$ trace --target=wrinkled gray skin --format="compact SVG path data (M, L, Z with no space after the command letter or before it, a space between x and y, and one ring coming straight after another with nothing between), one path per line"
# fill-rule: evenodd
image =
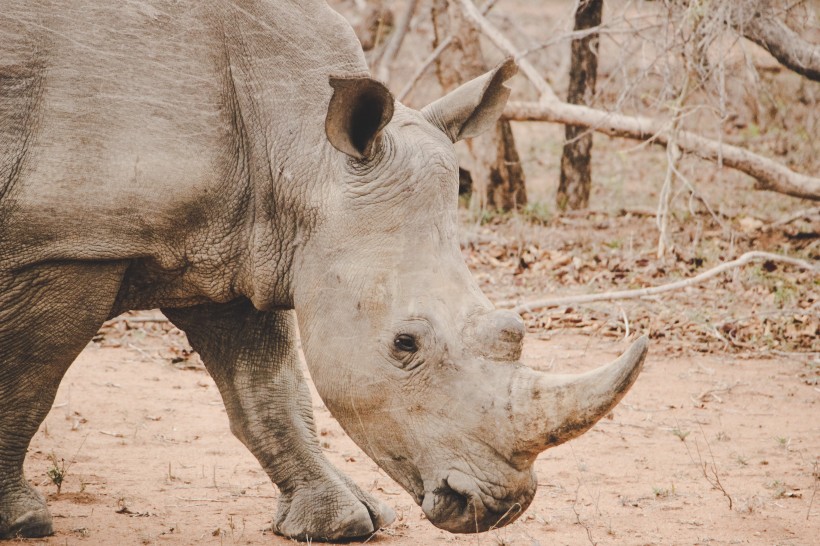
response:
M541 450L581 434L616 403L636 378L646 349L642 339L614 364L576 377L541 375L517 363L524 329L519 317L492 308L463 264L456 237L457 167L452 141L474 135L493 124L509 93L502 83L516 70L509 62L419 112L395 103L385 88L369 78L359 44L345 21L322 2L208 1L0 0L0 537L47 535L53 528L43 497L28 484L21 471L27 446L50 407L63 374L103 321L129 309L159 308L188 335L220 389L234 434L250 449L281 491L273 528L285 536L319 539L363 537L394 520L391 509L359 488L325 459L316 440L310 400L296 355L297 322L312 378L325 403L353 439L415 498L433 524L455 532L475 532L512 522L529 505L536 487L531 463Z

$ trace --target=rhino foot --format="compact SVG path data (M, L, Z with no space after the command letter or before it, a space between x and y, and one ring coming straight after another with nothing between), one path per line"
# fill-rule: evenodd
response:
M0 539L17 538L34 538L48 536L53 534L52 519L43 496L26 483L23 490L4 494L0 499Z
M395 520L395 514L390 507L362 490L346 477L341 476L320 484L310 483L290 494L283 493L279 498L277 515L273 524L273 529L277 534L296 539L318 541L332 541L349 540L368 537L381 528L389 525Z

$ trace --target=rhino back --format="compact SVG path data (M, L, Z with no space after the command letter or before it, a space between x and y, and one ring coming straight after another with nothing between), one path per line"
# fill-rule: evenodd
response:
M328 74L361 73L367 69L350 28L322 2L243 2L62 0L49 2L4 0L0 4L0 218L3 225L0 252L22 263L59 259L118 259L149 256L172 263L177 255L195 253L210 241L242 237L252 213L253 199L259 185L285 183L278 180L258 181L259 176L273 176L267 155L295 158L297 148L323 146L323 116L329 94Z

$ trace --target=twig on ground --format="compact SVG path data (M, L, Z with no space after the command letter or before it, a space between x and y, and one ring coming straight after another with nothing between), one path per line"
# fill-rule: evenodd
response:
M590 294L541 299L522 303L512 308L516 313L532 312L536 310L563 305L638 298L667 292L695 285L725 272L745 265L751 262L760 260L780 262L811 271L820 274L820 266L799 259L761 251L751 251L745 253L736 259L719 265L692 277L654 287Z
M721 491L728 500L729 509L732 510L733 506L733 500L720 481L714 456L707 438L699 422L699 428L707 447L712 462L711 467L708 467L707 463L702 463L702 467L703 475L712 486ZM713 480L708 479L707 467L712 472ZM701 461L699 448L697 442L695 446Z
M509 523L508 516L511 518L516 518L522 512L522 508L521 504L516 502L503 514L499 517L496 521L487 531L492 531L501 526L505 525Z
M637 208L621 208L618 212L618 214L623 216L628 215L639 217L652 217L656 216L657 212L656 210ZM590 214L591 211L585 210L580 212L582 212L586 215ZM566 212L565 215L570 213Z
M133 323L137 324L144 323L166 323L171 322L166 317L162 316L134 317L132 316L122 316L106 321L105 325L112 325L122 323Z
M157 355L153 355L149 353L145 350L132 343L128 343L126 347L137 352L150 361L158 362L162 363L165 360Z
M707 463L703 461L697 440L695 446L698 457L698 463L694 459L684 436L682 439L688 455L692 463L697 466L708 483L715 489L721 491L724 496L728 499L729 509L732 510L733 506L733 500L720 481L714 456L707 438L700 423L698 425L708 450L711 460L711 466Z
M820 352L788 351L772 349L764 349L768 353L793 359L800 361L805 361L805 363L812 361L820 362Z
M578 501L579 492L581 487L581 482L579 478L578 483L578 487L576 488L575 497L573 501L572 509L576 517L576 522L585 529L587 536L588 540L592 546L596 546L597 542L594 541L593 537L592 532L588 524L581 521L580 515L576 508Z
M761 227L761 231L770 231L778 227L784 226L803 218L808 218L816 215L820 217L820 207L812 207L812 208L801 210L791 214L781 219Z
M224 503L232 500L228 497L220 499L204 498L194 498L177 496L178 499L187 502L205 502Z
M457 0L465 17L469 20L492 41L494 45L507 54L514 57L521 71L539 92L541 101L560 101L553 90L540 73L530 62L523 58L512 43L486 19L471 0Z
M812 494L807 511L806 520L808 521L810 517L812 505L818 488L818 483L820 483L820 471L818 471L818 462L815 462L813 468L814 486Z
M700 403L709 402L711 398L720 403L723 403L723 399L717 395L720 393L729 393L734 388L741 384L738 380L734 384L730 385L723 384L706 390L702 392L696 397L692 398L694 403L695 400Z
M713 336L724 344L724 348L731 346L738 348L750 350L758 348L753 344L742 342L738 340L733 336L727 333L727 335L723 335L720 328L718 326L710 324L701 325L702 330L709 335Z

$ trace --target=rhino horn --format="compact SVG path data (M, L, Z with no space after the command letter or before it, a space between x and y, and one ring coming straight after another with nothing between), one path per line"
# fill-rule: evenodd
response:
M647 352L647 340L645 336L635 341L623 355L609 364L579 375L568 375L550 374L529 370L513 391L516 398L513 403L513 413L516 425L514 453L516 458L530 461L547 448L558 445L582 434L589 429L621 400L639 375Z

